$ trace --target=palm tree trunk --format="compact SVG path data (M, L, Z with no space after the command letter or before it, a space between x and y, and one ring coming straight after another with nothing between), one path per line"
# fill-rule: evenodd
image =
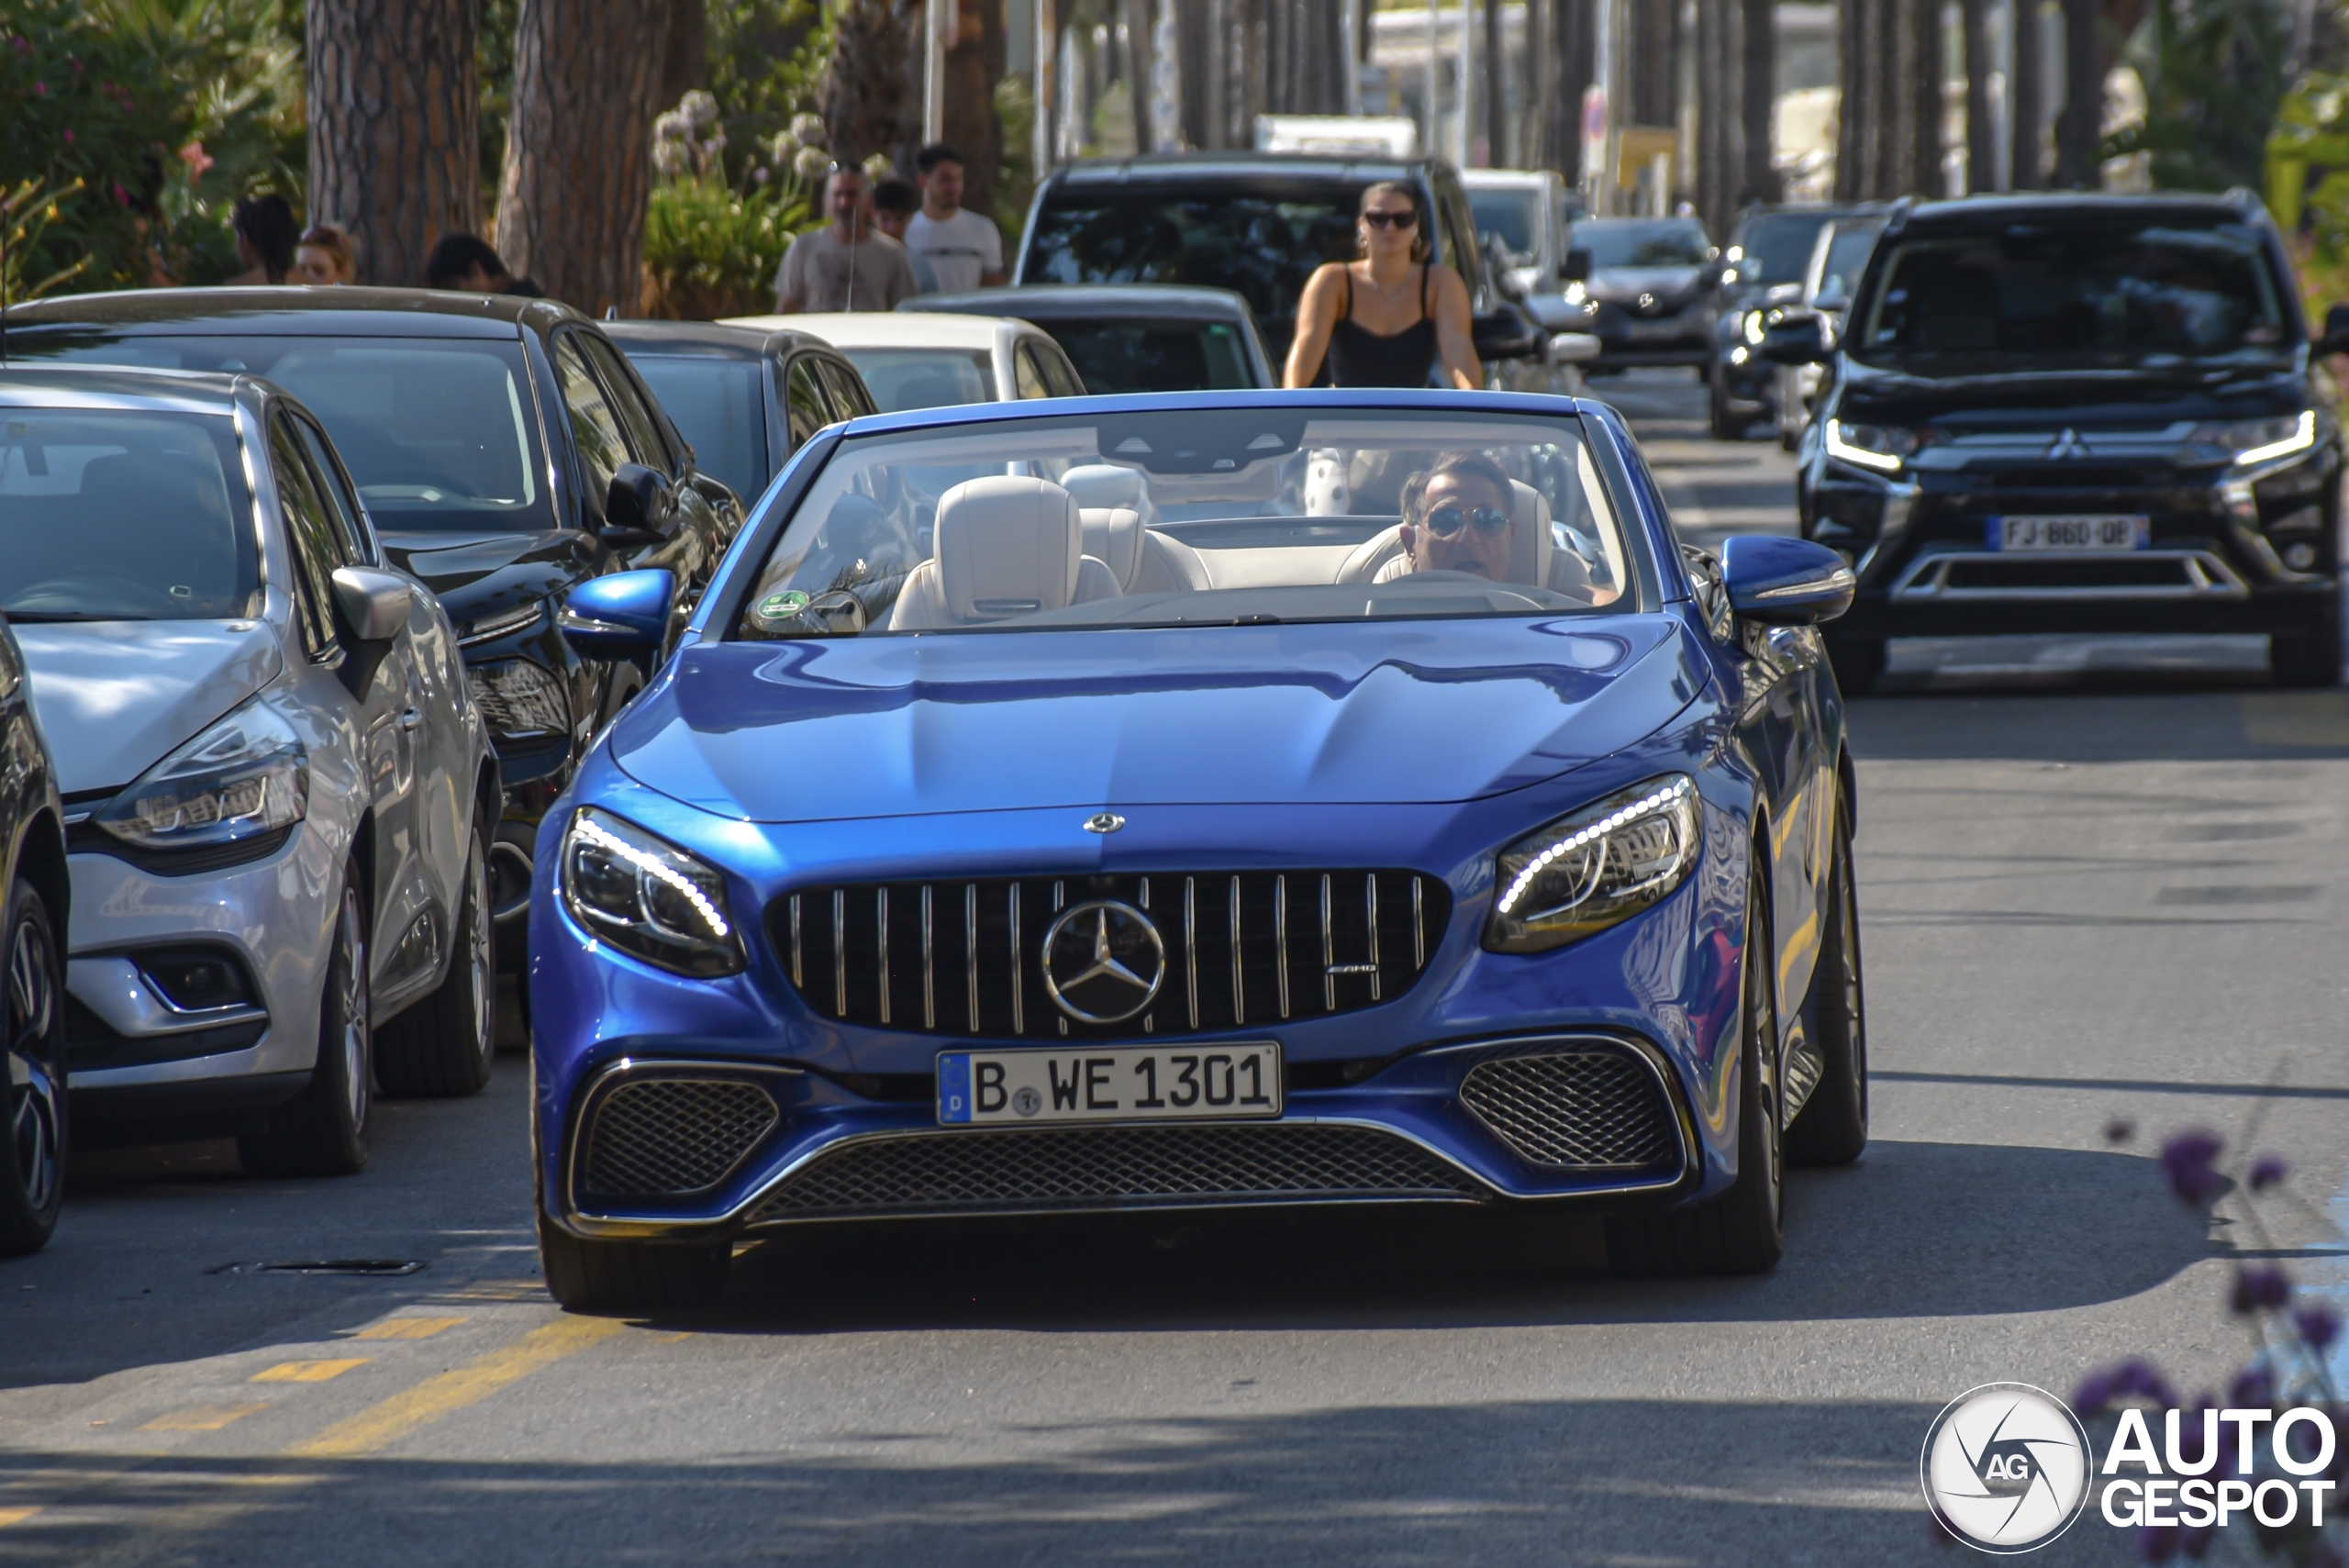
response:
M2099 187L2105 75L2110 64L2101 0L2064 0L2065 36L2065 93L2064 107L2055 126L2055 167L2054 183L2057 188L2092 190Z
M2046 176L2042 143L2044 123L2046 65L2040 0L2013 0L2013 66L2009 86L2012 122L2010 189L2020 190L2042 189Z
M1740 106L1742 117L1742 167L1739 204L1777 201L1780 197L1780 183L1774 161L1777 50L1775 0L1742 0L1742 16ZM1714 229L1717 237L1726 236L1726 229Z
M389 285L421 284L429 250L444 233L473 231L480 212L475 50L478 19L474 0L308 0L306 8L309 210L313 220L346 224L361 242L358 256L361 282Z

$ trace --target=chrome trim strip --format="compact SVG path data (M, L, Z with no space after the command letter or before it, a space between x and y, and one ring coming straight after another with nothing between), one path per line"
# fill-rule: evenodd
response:
M1236 873L1230 880L1229 919L1231 948L1231 980L1236 1028L1245 1026L1244 973L1241 946L1241 878Z
M1382 987L1378 928L1378 896L1376 882L1376 872L1365 873L1369 958L1372 967L1370 982L1373 1003L1382 1000Z
M1415 962L1415 973L1424 971L1426 964L1424 912L1422 879L1415 874L1412 879L1412 909Z
M795 893L790 896L789 906L791 946L791 971L793 983L796 988L803 988L801 895Z
M925 1029L936 1029L936 1018L934 985L933 915L933 887L926 883L921 889L920 927L923 983L924 1024Z
M1275 925L1277 994L1280 1018L1286 1020L1290 1015L1288 972L1287 928L1286 911L1286 874L1277 874L1275 878Z
M977 897L976 883L965 883L964 913L966 942L966 971L970 1032L975 1035L980 1032Z
M2207 598L2241 599L2250 592L2238 574L2222 560L2209 550L2175 549L2121 551L2043 551L1941 550L1919 556L1903 570L1889 591L1892 599L1971 602L2043 599L2156 600ZM2178 567L2179 580L2176 584L2116 584L2073 586L1948 586L1947 579L1955 565L1992 563L1994 570L2024 562L2167 562Z
M1009 944L1013 1019L1015 1034L1024 1035L1024 979L1021 967L1020 933L1021 888L1016 879L1011 884L1009 894Z
M1184 911L1184 931L1188 1004L1189 1028L1196 1032L1199 1026L1197 943L1196 893L1194 877L1186 876L1185 881Z
M1336 1010L1334 977L1330 972L1334 962L1332 930L1331 880L1329 873L1325 873L1320 876L1319 897L1323 978L1325 996L1325 1011L1332 1012Z
M885 1026L891 1022L888 925L889 892L885 884L877 889L876 906L876 932L878 948L879 1016L881 1023Z
M833 939L836 1015L842 1018L846 1016L845 979L845 889L836 889L833 895Z
M1147 914L1150 908L1150 878L1146 874L1140 879L1139 907ZM1154 1033L1155 1006L1146 1008L1142 1016L1142 1031L1146 1035ZM1161 984L1163 988L1163 958L1162 951ZM1063 1021L1063 1033L1066 1033L1066 1027ZM1156 998L1155 994L1152 999L1154 1004ZM1154 929L1156 923L1153 919L1152 924Z

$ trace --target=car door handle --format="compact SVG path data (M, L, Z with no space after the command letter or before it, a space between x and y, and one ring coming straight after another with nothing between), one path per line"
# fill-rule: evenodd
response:
M420 726L423 720L423 716L420 708L411 706L401 714L398 721L400 728L404 731L413 731Z

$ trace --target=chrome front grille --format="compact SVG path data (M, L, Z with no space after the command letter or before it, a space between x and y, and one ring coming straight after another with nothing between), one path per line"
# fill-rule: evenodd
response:
M939 1035L1097 1038L1200 1033L1347 1012L1401 996L1423 972L1449 916L1449 894L1442 880L1408 871L1306 870L874 884L806 888L779 898L767 911L768 936L799 995L818 1013L852 1023ZM1053 1004L1040 964L1042 939L1056 914L1081 902L1113 899L1146 915L1165 951L1165 980L1146 1011L1113 1024L1073 1020Z
M627 1081L594 1101L584 1133L581 1184L585 1191L607 1198L680 1197L708 1190L724 1178L776 1123L779 1111L766 1091L742 1081L666 1076Z
M2106 552L1950 550L1921 554L1904 570L1890 592L1898 601L2075 598L2243 598L2249 591L2235 571L2211 550L2188 548Z
M1253 1203L1477 1198L1486 1189L1459 1170L1400 1136L1364 1128L1274 1122L1248 1125L1152 1126L911 1134L846 1143L820 1155L781 1184L751 1218L753 1225L807 1218Z
M1463 1104L1524 1160L1545 1168L1619 1172L1667 1170L1679 1164L1682 1149L1671 1109L1655 1072L1620 1050L1589 1047L1515 1055L1483 1061L1465 1076L1459 1094Z

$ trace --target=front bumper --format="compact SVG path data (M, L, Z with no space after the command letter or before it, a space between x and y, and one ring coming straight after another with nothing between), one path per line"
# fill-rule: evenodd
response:
M1589 330L1601 339L1601 352L1590 364L1600 369L1691 365L1709 368L1717 357L1715 312L1709 302L1700 302L1669 314L1644 316L1612 303L1602 304Z

